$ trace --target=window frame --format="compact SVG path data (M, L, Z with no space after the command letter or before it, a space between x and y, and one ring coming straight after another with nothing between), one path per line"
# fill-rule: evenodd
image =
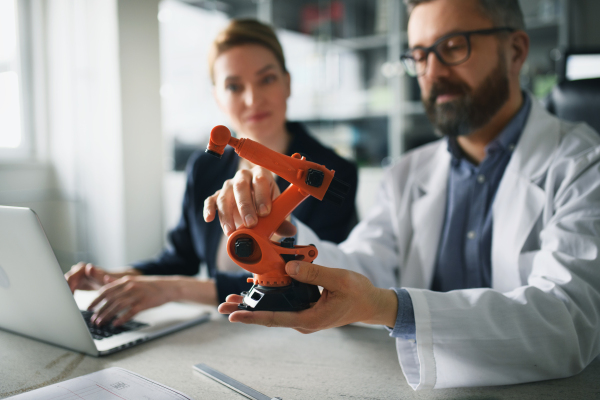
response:
M21 141L18 147L12 148L4 148L0 147L0 164L10 164L26 162L30 162L34 160L33 110L32 79L32 61L31 25L30 0L14 0L16 10L16 37L17 39L15 59L11 62L11 67L10 71L16 72L18 80L18 85L20 108L21 130Z

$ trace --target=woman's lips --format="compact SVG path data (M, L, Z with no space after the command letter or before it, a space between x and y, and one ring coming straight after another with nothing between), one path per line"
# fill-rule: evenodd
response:
M269 112L259 112L261 113L257 113L253 114L246 119L248 123L249 122L259 122L265 119L271 115L271 113Z

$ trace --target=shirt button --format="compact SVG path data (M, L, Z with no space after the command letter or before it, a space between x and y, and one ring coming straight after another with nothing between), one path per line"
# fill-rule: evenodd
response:
M476 235L475 231L469 231L467 234L468 239L474 239Z
M515 147L515 144L510 144L508 147L509 151L513 151Z
M478 183L483 184L485 181L485 176L483 175L478 175L477 179Z

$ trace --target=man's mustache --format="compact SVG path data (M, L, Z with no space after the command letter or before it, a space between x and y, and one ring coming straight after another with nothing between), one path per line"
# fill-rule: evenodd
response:
M429 104L434 104L439 96L444 95L461 95L469 93L469 88L465 84L461 83L457 83L445 81L440 82L436 83L432 86L427 102Z

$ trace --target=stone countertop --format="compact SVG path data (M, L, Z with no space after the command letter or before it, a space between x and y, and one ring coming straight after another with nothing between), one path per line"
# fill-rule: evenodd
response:
M0 399L114 366L127 369L180 391L194 399L224 399L241 400L242 396L192 369L192 364L203 363L269 396L280 397L285 400L300 399L530 399L600 398L600 360L596 359L585 371L571 378L510 386L414 391L407 384L398 363L394 341L385 330L350 326L304 335L290 329L264 327L229 323L225 317L214 316L210 321L105 357L95 358L0 330Z

